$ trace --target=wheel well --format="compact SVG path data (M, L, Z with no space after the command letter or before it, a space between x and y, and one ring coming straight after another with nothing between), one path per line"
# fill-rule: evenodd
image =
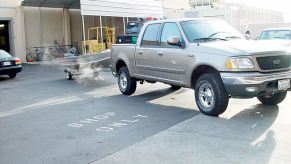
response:
M194 88L199 77L204 74L209 73L215 73L219 74L219 72L213 67L206 65L202 65L198 66L192 73L191 80L191 87Z
M116 65L116 72L118 73L121 67L126 66L126 64L123 60L119 60Z

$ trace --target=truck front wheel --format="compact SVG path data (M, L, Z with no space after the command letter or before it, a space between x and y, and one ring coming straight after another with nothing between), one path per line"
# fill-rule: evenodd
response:
M202 113L207 115L210 116L217 116L223 113L226 109L228 105L229 99L229 95L228 95L220 78L218 74L212 73L208 73L199 77L196 83L195 88L195 97L196 103L199 109Z
M276 105L282 102L285 98L287 94L287 91L285 91L283 92L275 93L267 95L262 96L258 96L257 98L262 104L271 105Z
M130 95L134 93L136 89L136 79L131 77L129 73L128 67L124 66L123 67L122 66L118 72L118 85L121 92L125 95Z

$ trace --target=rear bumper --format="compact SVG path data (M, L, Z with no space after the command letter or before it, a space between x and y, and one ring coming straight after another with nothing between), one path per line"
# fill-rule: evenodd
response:
M17 66L5 67L0 68L0 75L7 75L11 73L18 73L22 71L22 66L20 65Z
M220 73L223 82L228 93L231 97L246 98L257 97L255 96L265 95L274 92L280 92L280 90L278 90L278 80L289 79L291 79L291 71L285 71L287 72L267 73L252 72L246 73ZM288 90L290 91L290 87Z

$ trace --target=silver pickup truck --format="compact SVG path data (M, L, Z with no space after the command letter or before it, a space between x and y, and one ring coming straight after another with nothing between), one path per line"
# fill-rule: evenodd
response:
M118 83L120 91L127 96L135 93L137 81L154 83L155 82L162 82L171 85L173 89L179 89L183 87L195 89L195 99L200 111L205 114L211 116L217 116L223 113L226 109L230 98L250 98L257 97L260 102L269 105L276 105L284 100L288 91L290 91L291 67L291 53L284 46L272 44L271 42L248 40L231 26L220 20L202 18L199 19L159 20L146 23L139 34L137 44L129 44L113 45L111 52L111 67L114 75L118 77Z

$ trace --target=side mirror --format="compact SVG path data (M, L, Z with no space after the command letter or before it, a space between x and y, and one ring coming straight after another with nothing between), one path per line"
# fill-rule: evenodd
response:
M181 47L182 45L180 40L179 37L175 36L172 36L167 39L167 43L170 45Z

